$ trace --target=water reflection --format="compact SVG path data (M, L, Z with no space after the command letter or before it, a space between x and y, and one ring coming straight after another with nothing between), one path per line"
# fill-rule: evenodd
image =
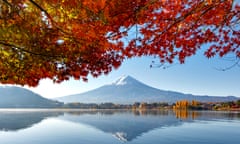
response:
M144 133L146 133L154 129L163 127L174 126L181 124L179 120L175 118L175 116L172 111L100 111L84 112L80 111L82 112L67 113L63 116L59 118L76 123L78 123L88 125L104 132L112 135L118 139L122 141L130 141L140 136Z
M203 120L207 121L218 120L218 119L223 120L235 120L240 119L240 112L236 111L191 111L184 109L186 110L175 110L173 111L177 119L186 120Z
M21 129L25 129L31 127L35 124L39 123L43 120L50 117L56 117L60 115L63 115L63 112L43 112L37 111L39 112L33 111L35 112L31 111L5 111L7 112L1 111L0 114L0 131L16 131Z
M112 134L113 136L122 141L131 141L144 134L155 129L174 126L178 126L184 124L182 123L187 123L194 122L194 120L204 120L211 121L221 119L229 120L240 119L240 114L236 112L228 112L196 111L179 110L177 111L160 111L156 110L154 111L143 110L139 111L96 111L86 112L82 111L78 112L71 112L67 113L62 117L59 118L76 123L79 123L91 126L106 133Z
M197 111L177 110L173 111L163 110L165 111L151 110L152 111L145 110L141 111L137 110L133 111L119 110L76 110L72 111L70 110L68 111L41 111L33 112L35 111L27 112L22 111L18 112L10 112L0 111L0 131L17 131L32 127L42 122L43 120L51 117L56 119L81 125L89 126L94 129L111 135L121 141L126 142L132 141L136 139L144 134L154 130L163 128L172 127L176 127L188 123L193 123L197 121L207 121L230 120L240 120L240 112L225 112L203 111Z

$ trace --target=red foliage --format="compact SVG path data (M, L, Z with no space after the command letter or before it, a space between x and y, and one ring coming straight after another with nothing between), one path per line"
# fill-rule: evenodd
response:
M56 82L61 82L70 78L87 80L88 73L96 77L102 74L107 74L114 68L118 68L124 59L139 56L143 56L147 55L159 57L161 63L172 63L177 60L184 64L185 59L195 54L198 49L204 44L208 44L209 46L205 53L206 57L210 58L216 55L222 57L230 53L234 53L240 59L240 32L239 27L240 13L240 4L234 4L233 0L169 0L61 0L19 0L15 1L1 1L0 20L0 72L1 70L0 82L3 83L36 86L40 79L49 78Z

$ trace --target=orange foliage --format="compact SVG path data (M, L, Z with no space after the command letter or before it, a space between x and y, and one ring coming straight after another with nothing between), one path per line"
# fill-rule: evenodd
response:
M190 104L189 104L188 100L180 100L182 101L177 101L174 107L174 109L187 109Z
M87 80L88 73L96 77L102 74L107 74L114 68L118 68L124 59L136 56L153 55L159 57L162 63L168 62L171 63L177 59L182 63L184 63L185 58L194 55L201 45L207 43L210 45L204 54L209 58L217 54L223 56L229 53L234 53L239 59L240 55L240 31L239 33L240 8L239 4L233 5L234 0L198 0L194 1L186 0L79 0L0 0L0 8L0 83L16 84L36 86L41 79L45 78L49 78L56 82L61 82L70 78ZM134 35L128 36L128 35L135 31ZM128 37L128 41L124 40Z
M197 111L189 111L186 109L182 110L176 109L172 110L174 111L176 118L181 119L186 119L191 118L193 120L200 116L200 113Z

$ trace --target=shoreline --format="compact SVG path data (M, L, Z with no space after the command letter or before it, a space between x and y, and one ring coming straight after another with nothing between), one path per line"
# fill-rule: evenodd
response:
M176 110L181 111L231 111L240 112L240 108L230 109L226 109L208 110L200 110L182 109L165 108L157 109L158 108L150 109L94 109L88 108L90 109L73 108L0 108L0 112L59 112L78 111L82 112L87 111L91 112L92 111L170 111L168 110L172 111Z

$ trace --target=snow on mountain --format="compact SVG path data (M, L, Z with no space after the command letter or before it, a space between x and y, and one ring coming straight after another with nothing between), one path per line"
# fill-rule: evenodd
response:
M144 85L143 83L133 78L134 77L124 75L124 76L121 77L117 79L117 80L110 84L108 85L117 86L132 85L138 85L139 87L139 84Z
M184 94L179 92L169 91L162 90L151 87L141 82L130 76L124 76L122 77L121 77L111 84L105 85L96 89L84 93L67 96L56 98L58 100L66 103L71 102L92 103L103 103L108 102L124 104L132 103L137 102L167 102L172 103L177 101L178 100L186 99L190 100L209 101L230 101L238 99L235 97L224 97L202 96L196 96L189 94Z
M113 84L118 85L123 85L127 84L127 76L124 76L118 79L118 80L113 83Z

